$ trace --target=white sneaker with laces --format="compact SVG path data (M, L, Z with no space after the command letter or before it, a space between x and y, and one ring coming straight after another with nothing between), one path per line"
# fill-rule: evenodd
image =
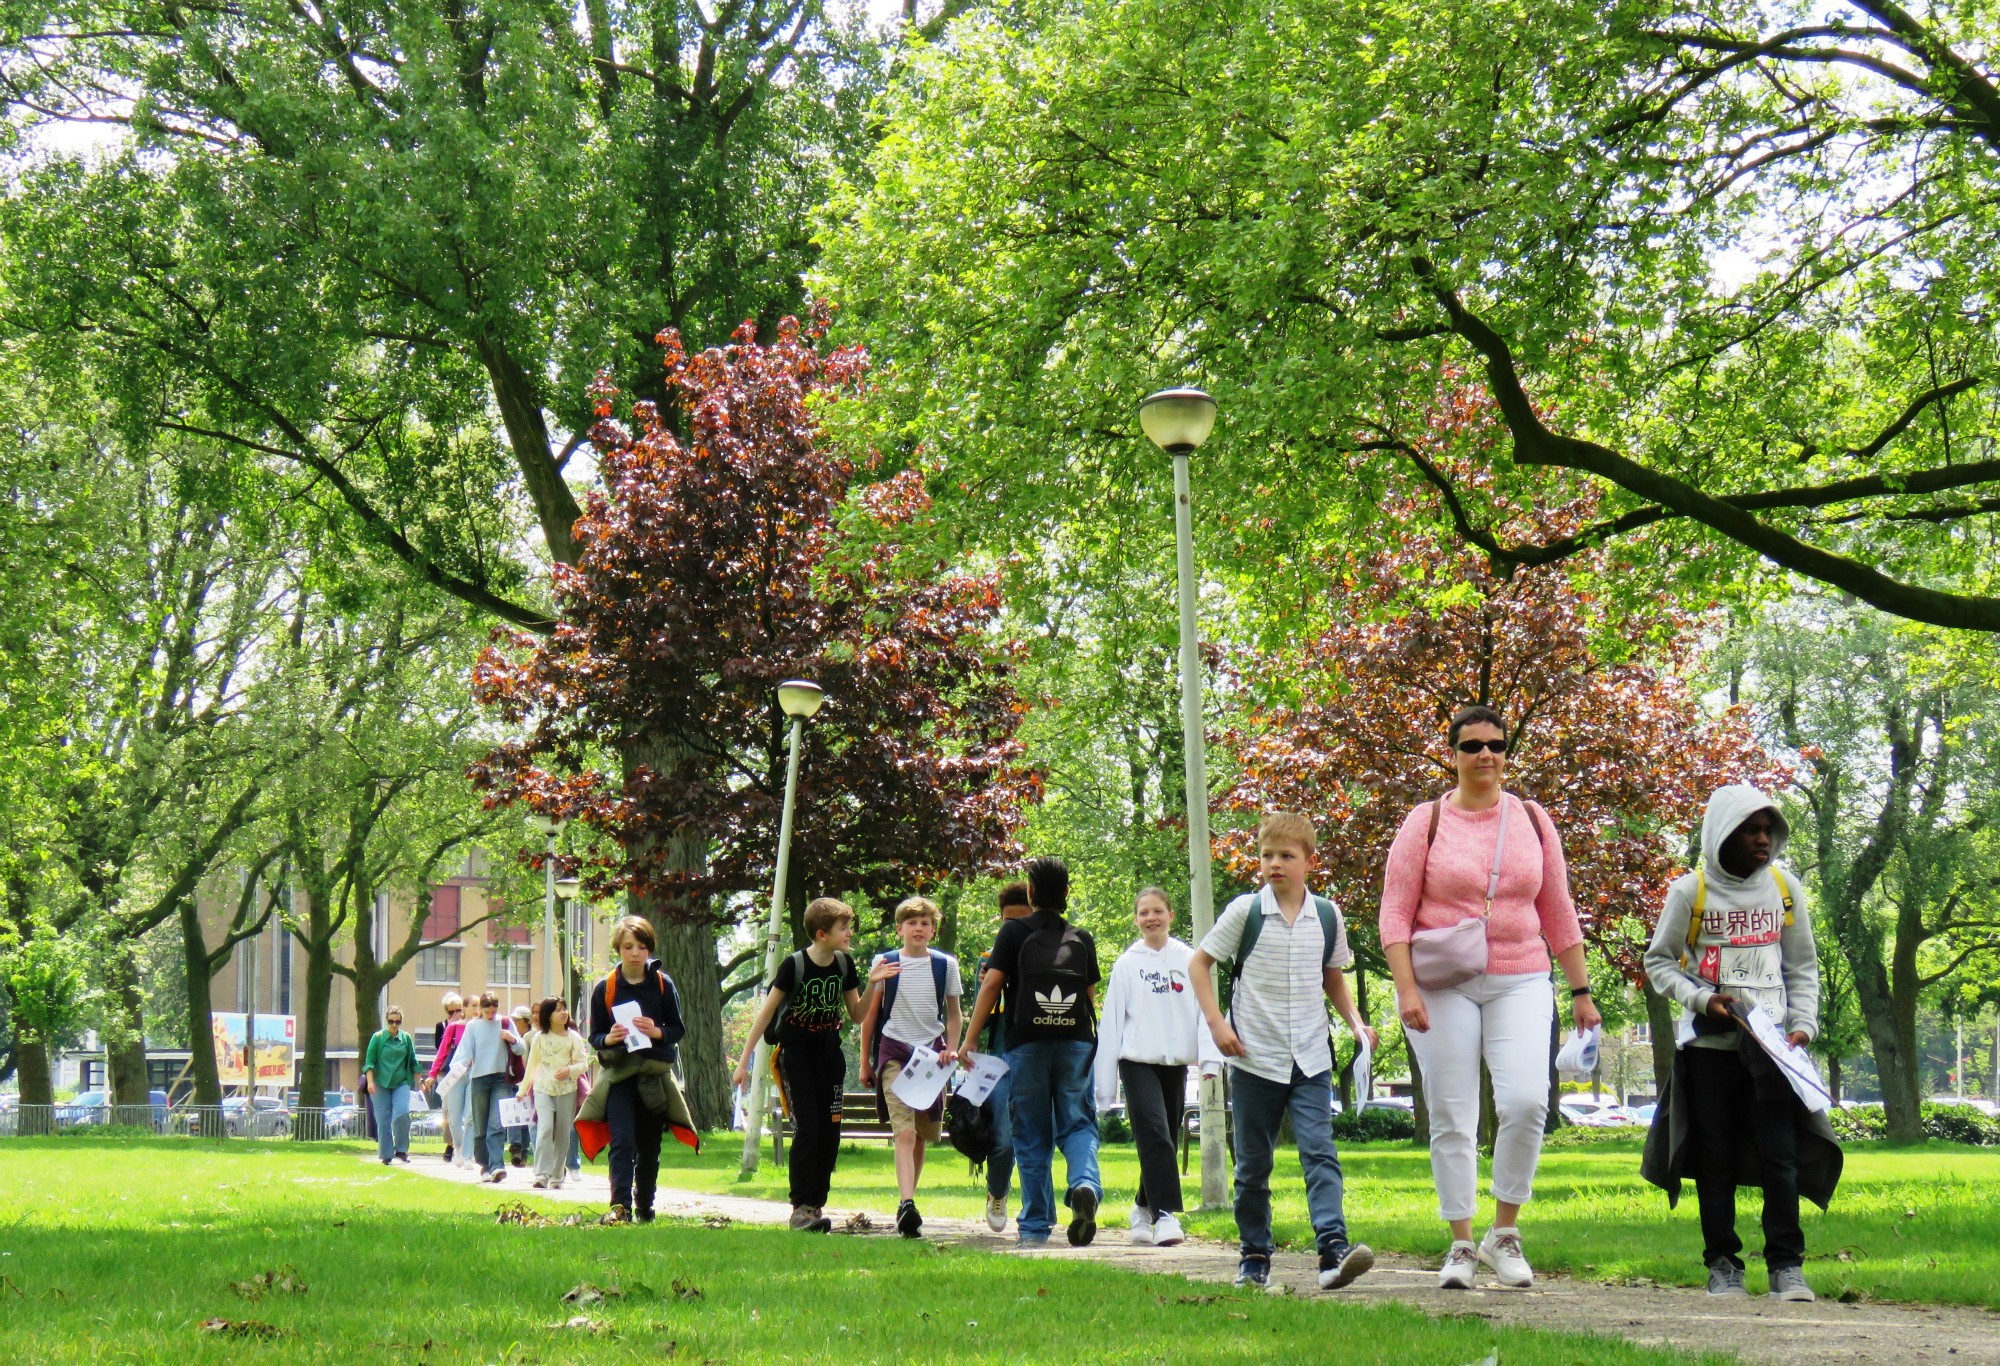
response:
M1477 1249L1477 1259L1495 1272L1497 1278L1503 1286L1522 1288L1533 1285L1533 1272L1523 1253L1521 1239L1517 1228L1495 1228L1488 1230Z
M1185 1236L1174 1213L1168 1212L1159 1215L1153 1225L1153 1243L1158 1247L1176 1246L1185 1241Z
M1155 1244L1154 1218L1151 1210L1145 1206L1133 1205L1129 1216L1130 1240L1133 1245L1148 1246Z
M1439 1274L1439 1285L1441 1289L1472 1289L1479 1259L1477 1249L1470 1240L1454 1240Z
M1005 1195L997 1196L989 1195L986 1201L985 1213L986 1221L990 1229L996 1233L1005 1231L1008 1220L1008 1207Z

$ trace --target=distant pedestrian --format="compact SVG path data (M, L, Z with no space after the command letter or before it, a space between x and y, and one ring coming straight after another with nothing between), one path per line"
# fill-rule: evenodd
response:
M591 992L589 1038L603 1068L584 1115L594 1120L599 1110L609 1131L611 1200L608 1223L653 1221L662 1137L671 1125L681 1133L686 1106L672 1072L679 1042L686 1032L676 987L655 956L656 940L652 924L639 916L624 916L611 927L610 941L619 963ZM651 1042L644 1047L627 1051L628 1026L615 1018L614 1007L628 1001L639 1008L629 1027ZM699 1144L689 1126L686 1140Z
M526 1051L510 1019L499 1015L499 1000L493 992L485 992L479 999L480 1017L469 1024L459 1047L470 1050L470 1065L466 1084L471 1090L469 1144L485 1179L497 1184L505 1178L506 1167L500 1132L496 1122L499 1097L507 1091L509 1083L508 1057L521 1055Z
M424 1081L425 1090L438 1099L445 1140L444 1162L453 1165L467 1152L466 1127L463 1121L466 1099L462 1073L456 1082L451 1080L453 1062L468 1022L459 997L454 992L445 998L450 1021L442 1027L432 1064Z
M1005 1232L1009 1216L1008 1198L1015 1167L1011 1114L1011 1073L1002 1075L982 1108L991 1112L991 1146L985 1163L986 1217L989 1228L996 1233ZM1026 881L1009 881L1000 889L997 900L1002 923L1026 917L1032 913ZM1004 1059L1007 1051L1004 1000L992 1014L984 1039L979 1042L980 1050ZM990 951L980 957L974 979L975 983L983 982L992 960Z
M1779 864L1790 830L1776 803L1753 786L1732 784L1710 795L1701 830L1701 863L1672 884L1643 961L1652 986L1682 1007L1673 1076L1662 1094L1642 1162L1642 1175L1677 1201L1684 1174L1695 1179L1710 1296L1745 1296L1742 1242L1736 1231L1736 1192L1742 1186L1761 1186L1763 1253L1772 1300L1808 1302L1816 1298L1802 1271L1806 1247L1800 1212L1801 1195L1825 1209L1838 1183L1844 1159L1825 1112L1806 1109L1766 1048L1745 1038L1745 1021L1759 1008L1789 1048L1801 1048L1816 1037L1820 980L1810 913L1798 875Z
M572 1026L566 1002L558 997L549 997L537 1004L535 1018L538 1026L530 1042L524 1077L516 1095L522 1100L532 1099L535 1106L535 1188L561 1188L576 1115L578 1082L587 1072L592 1055L587 1041Z
M529 1151L534 1135L534 1128L527 1125L507 1126L507 1153L510 1164L516 1167L525 1167L529 1159ZM524 1045L531 1046L534 1031L533 1014L527 1005L518 1005L512 1011L515 1032ZM518 1086L527 1077L525 1056L509 1058L509 1081Z
M1140 1166L1140 1182L1129 1218L1132 1243L1174 1247L1185 1240L1177 1217L1184 1207L1176 1157L1177 1137L1182 1127L1189 1067L1197 1063L1211 1076L1223 1063L1201 1014L1188 970L1193 949L1170 934L1173 913L1164 890L1150 886L1135 898L1135 923L1143 936L1128 947L1113 966L1100 1022L1095 1067L1096 1099L1100 1112L1116 1103L1121 1081Z
M1441 1215L1452 1238L1438 1279L1442 1289L1470 1289L1478 1265L1489 1267L1503 1286L1526 1287L1534 1282L1519 1230L1519 1211L1529 1201L1544 1137L1555 1004L1549 979L1552 954L1569 984L1574 1023L1580 1031L1599 1024L1559 833L1543 808L1504 791L1508 732L1501 713L1475 704L1454 715L1445 734L1458 783L1450 792L1407 813L1387 857L1379 917L1380 937L1395 984L1398 1012L1420 1067L1429 1113L1431 1162ZM1495 1209L1492 1225L1478 1244L1471 1241L1477 1194L1477 1131L1481 1117L1481 1061L1490 1079L1496 1121L1490 1184ZM1451 953L1439 947L1463 939Z
M363 1080L375 1124L380 1162L388 1166L393 1159L408 1162L411 1090L416 1071L415 1040L403 1030L403 1012L392 1006L386 1015L385 1027L374 1034L367 1044L363 1066Z
M904 1237L919 1237L923 1220L914 1199L925 1161L926 1145L939 1141L944 1103L942 1093L927 1108L913 1109L893 1088L919 1046L936 1052L947 1071L955 1056L953 1042L959 1034L963 985L956 957L931 948L940 917L939 908L927 898L915 895L899 903L894 912L902 949L879 957L870 972L871 995L861 1026L861 1080L864 1086L877 1086L890 1120L899 1197L895 1226Z
M463 1021L465 1016L462 999L457 992L448 992L440 999L445 1018L436 1025L434 1032L434 1054L444 1050L446 1033L451 1024Z

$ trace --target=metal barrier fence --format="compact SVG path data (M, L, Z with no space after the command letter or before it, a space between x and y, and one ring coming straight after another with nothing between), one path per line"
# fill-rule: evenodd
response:
M370 1139L372 1127L362 1107L350 1105L327 1108L291 1108L261 1100L254 1107L235 1100L219 1106L146 1104L142 1105L17 1104L0 1107L0 1138L137 1130L160 1136L218 1139L243 1138L306 1141ZM441 1109L422 1109L422 1096L413 1096L410 1146L412 1151L442 1151L445 1140Z

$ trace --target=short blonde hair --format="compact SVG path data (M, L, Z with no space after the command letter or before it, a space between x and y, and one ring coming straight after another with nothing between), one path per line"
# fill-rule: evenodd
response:
M940 908L928 898L919 895L907 898L898 904L895 910L895 923L899 927L907 921L927 917L935 927L941 920Z
M1302 814L1294 812L1275 811L1266 813L1259 822L1257 840L1259 848L1273 841L1296 843L1309 855L1315 854L1317 841L1316 830L1310 819Z
M449 991L443 995L441 1002L442 1007L448 1011L455 1008L463 1008L463 1000L456 991Z
M813 899L806 907L803 920L804 927L809 937L816 937L823 933L831 933L843 923L852 923L856 920L855 912L848 904L827 896Z
M645 918L633 915L627 915L614 922L609 931L609 944L614 952L618 951L623 937L628 933L650 953L657 953L657 942L653 926Z

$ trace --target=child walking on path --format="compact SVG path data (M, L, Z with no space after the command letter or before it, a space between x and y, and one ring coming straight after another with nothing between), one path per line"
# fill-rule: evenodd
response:
M1198 1062L1210 1076L1223 1062L1203 1019L1187 972L1193 949L1169 933L1173 914L1164 890L1150 886L1136 897L1135 921L1143 937L1128 947L1113 966L1100 1022L1095 1068L1096 1099L1100 1112L1114 1104L1122 1080L1127 1102L1127 1115L1139 1156L1141 1180L1130 1216L1131 1242L1140 1245L1175 1246L1185 1240L1177 1216L1184 1209L1176 1153L1176 1138L1182 1125L1188 1066Z
M1258 841L1262 889L1231 901L1189 963L1192 984L1218 1049L1230 1059L1236 1145L1235 1214L1242 1246L1237 1284L1268 1288L1272 1250L1270 1177L1281 1120L1290 1115L1306 1182L1308 1208L1318 1247L1321 1289L1343 1287L1374 1265L1372 1250L1350 1242L1344 1217L1342 1172L1331 1128L1331 1050L1323 996L1372 1051L1377 1039L1355 1008L1342 970L1353 962L1342 919L1331 901L1312 894L1308 885L1316 854L1316 833L1309 819L1295 813L1271 813L1259 824ZM1211 970L1222 961L1234 963L1230 1017L1220 1012Z
M937 1142L942 1133L943 1095L923 1111L913 1111L892 1088L911 1058L914 1046L934 1049L948 1069L955 1056L951 1041L959 1035L963 986L956 958L929 948L941 915L935 903L919 896L906 899L896 907L896 926L903 945L899 952L880 956L870 973L871 997L861 1028L861 1079L864 1086L878 1086L894 1136L896 1171L900 1198L896 1218L897 1231L909 1239L920 1235L922 1220L913 1197L923 1169L926 1144Z
M866 1014L850 949L856 918L851 906L824 896L807 905L803 923L812 943L783 960L756 1016L732 1080L739 1091L750 1084L750 1069L757 1042L776 1024L777 1068L794 1128L789 1168L792 1230L829 1233L833 1224L823 1215L840 1146L846 1062L840 1043L843 1022L860 1022ZM894 974L886 964L871 972L870 985Z
M1819 990L1816 948L1802 886L1795 875L1778 864L1790 831L1775 803L1751 785L1731 785L1711 794L1703 820L1701 865L1673 882L1643 962L1654 989L1681 1005L1675 1069L1648 1138L1641 1173L1677 1202L1684 1173L1695 1177L1710 1295L1745 1295L1742 1243L1734 1228L1737 1187L1762 1185L1765 1258L1771 1298L1790 1302L1816 1299L1802 1272L1806 1246L1798 1206L1802 1194L1825 1209L1838 1182L1843 1158L1825 1113L1806 1110L1763 1047L1744 1039L1740 1021L1759 1005L1794 1048L1808 1043L1816 1033Z
M509 1060L526 1052L511 1020L499 1014L499 1000L493 992L486 992L479 998L480 1016L468 1025L459 1047L470 1053L470 1068L465 1085L470 1088L469 1144L485 1179L497 1184L505 1178L506 1160L497 1119L497 1100L510 1081Z
M671 1069L685 1028L674 983L654 957L656 941L652 925L640 916L625 916L613 924L609 941L619 960L618 968L592 989L589 1020L590 1044L602 1054L624 1048L629 1030L613 1015L616 1004L633 1001L639 1008L629 1027L651 1042L619 1056L621 1079L604 1084L604 1117L610 1133L611 1222L652 1222L662 1140L669 1122L667 1105L649 1103L648 1092L657 1092L671 1080Z
M534 1010L537 1029L531 1042L524 1077L517 1092L519 1100L533 1098L535 1105L535 1188L559 1189L563 1186L564 1162L572 1140L578 1100L578 1084L587 1074L592 1053L586 1040L573 1028L566 1002L557 996L543 999Z

